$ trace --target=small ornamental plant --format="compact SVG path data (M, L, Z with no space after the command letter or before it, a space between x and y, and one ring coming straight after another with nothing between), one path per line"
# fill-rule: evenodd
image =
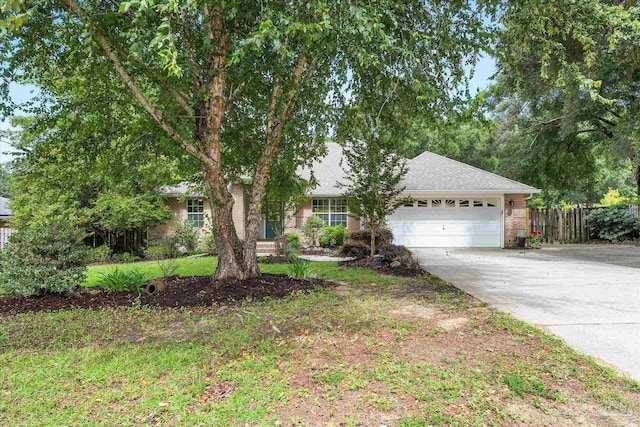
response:
M526 238L526 246L529 247L533 248L538 249L541 247L542 243L541 236L541 232L539 231L531 231L533 232L529 232Z

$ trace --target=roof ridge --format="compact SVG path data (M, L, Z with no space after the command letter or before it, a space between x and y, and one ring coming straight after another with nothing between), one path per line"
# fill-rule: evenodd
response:
M416 159L421 156L428 153L446 160L447 161L461 165L465 167L471 168L484 173L489 174L493 176L510 182L515 184L522 185L535 189L535 187L533 187L528 184L523 183L483 169L472 165L467 163L462 162L427 150L426 150L418 156L411 160Z

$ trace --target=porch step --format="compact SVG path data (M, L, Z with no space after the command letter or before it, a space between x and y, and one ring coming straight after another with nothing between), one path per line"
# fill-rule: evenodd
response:
M275 254L275 242L271 241L258 241L256 245L256 252L260 254Z

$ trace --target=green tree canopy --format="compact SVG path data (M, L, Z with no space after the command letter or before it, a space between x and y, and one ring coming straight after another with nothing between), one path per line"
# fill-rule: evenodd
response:
M460 101L469 64L473 64L489 36L485 18L491 3L470 1L446 2L417 0L365 2L322 1L253 1L135 0L116 2L64 0L20 1L4 1L0 21L4 37L0 41L0 74L5 85L10 80L39 84L47 95L58 98L59 85L68 86L76 77L79 84L112 86L114 95L92 101L107 105L118 101L133 106L136 115L150 119L155 129L197 161L213 210L216 245L220 255L216 274L217 278L243 278L259 275L255 247L267 186L277 158L286 158L288 164L304 164L322 154L322 142L341 108L372 85L393 81L398 88L412 88L408 91L415 100L413 113L435 113ZM232 221L233 200L227 186L241 175L251 176L250 200L244 244L239 240ZM131 149L140 150L140 144L131 140ZM372 91L369 100L380 94Z

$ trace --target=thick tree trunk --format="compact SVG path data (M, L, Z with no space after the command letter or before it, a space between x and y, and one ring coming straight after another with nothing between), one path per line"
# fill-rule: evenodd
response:
M376 248L376 233L377 227L370 226L371 237L370 238L370 250L371 248L370 256L373 257L375 256Z
M243 246L237 235L232 216L234 201L232 196L221 181L215 179L216 171L207 170L204 166L203 171L205 174L205 186L211 202L211 212L216 248L218 252L218 263L214 277L216 279L234 279L241 280L246 278L243 256Z

